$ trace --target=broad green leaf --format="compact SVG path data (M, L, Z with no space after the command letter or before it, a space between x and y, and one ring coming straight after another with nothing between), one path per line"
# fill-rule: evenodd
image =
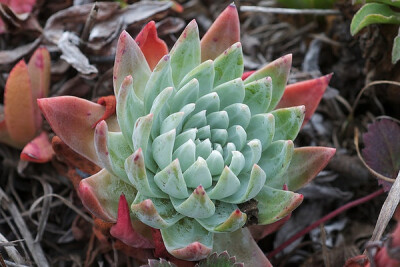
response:
M240 43L235 43L215 59L214 64L215 73L214 84L214 88L222 84L227 82L241 77L243 73L244 68L243 59L242 47Z
M184 215L188 217L195 218L207 218L211 216L215 213L215 206L208 195L200 184L187 199L179 199L172 196L170 198L175 210Z
M305 106L298 106L296 107L284 108L272 111L271 113L275 119L275 132L274 136L273 141L282 140L294 140L299 132L305 116Z
M182 198L186 198L189 196L184 178L181 169L180 165L178 160L173 160L167 167L160 171L154 176L154 180L160 189L171 197L182 199Z
M400 24L400 13L393 10L388 6L384 4L376 3L368 3L361 7L358 11L354 16L351 23L350 28L351 34L354 35L358 33L362 29L367 26L371 24Z

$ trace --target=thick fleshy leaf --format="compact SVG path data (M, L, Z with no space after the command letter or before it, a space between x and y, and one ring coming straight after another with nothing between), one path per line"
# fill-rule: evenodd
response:
M143 91L151 73L149 66L141 50L133 38L124 30L120 35L117 46L115 60L114 64L113 83L115 95L118 95L119 90L123 81L125 77L131 75L133 78L133 86L135 93L139 99L143 100L144 95L144 91Z
M43 163L47 162L51 160L54 154L54 151L48 137L47 133L43 132L35 138L24 147L21 153L20 157L21 159L26 161L39 163Z
M259 202L257 203L258 211L258 224L264 225L265 224L269 224L277 221L283 218L292 212L296 208L300 205L303 200L303 195L295 193L290 191L286 191L272 188L268 186L264 186L255 198Z
M197 113L203 110L206 110L207 115L211 113L216 112L220 110L220 99L217 93L216 92L212 92L210 93L205 95L201 97L196 101L194 113Z
M197 100L199 92L199 83L197 79L194 78L186 84L181 88L179 90L173 97L171 105L171 112L176 112L178 111L186 105L192 103L193 103Z
M255 197L259 192L262 188L266 180L266 173L257 165L255 163L252 169L250 175L246 174L238 177L240 181L240 187L238 191L234 194L228 197L223 199L222 201L236 204L243 203Z
M252 139L254 140L249 141L242 151L241 151L245 159L245 164L243 168L243 172L247 172L251 170L253 167L253 165L257 163L261 157L262 153L262 148L261 141L257 139Z
M105 110L105 107L87 100L70 96L63 96L59 97L38 99L38 104L46 119L50 124L54 132L70 147L75 151L98 165L101 165L96 153L94 146L94 130L92 126L103 114ZM107 123L109 131L118 131L119 128L115 116L114 116L107 120Z
M124 194L122 194L119 199L117 220L116 224L112 226L110 230L110 234L114 237L120 240L124 243L130 246L137 248L154 248L154 244L148 239L147 239L138 233L133 229L130 214L130 210L128 206L128 203Z
M214 240L213 251L219 253L227 250L230 255L235 255L237 262L244 262L248 266L272 267L272 266L266 257L264 253L259 247L251 235L251 234L247 228L243 228L231 233L223 233L214 235Z
M240 25L238 13L235 5L231 4L220 14L208 30L201 40L201 57L202 61L210 59L214 59L226 50L230 46L235 43L240 41Z
M144 151L147 151L147 146L150 138L150 134L153 121L153 114L149 114L145 116L138 118L135 124L132 136L132 140L134 152L140 148Z
M233 194L239 190L240 186L240 182L237 176L226 166L223 170L219 178L217 183L212 190L209 191L208 194L212 199L216 199L219 200L229 196Z
M201 60L200 44L198 27L196 21L192 20L186 27L172 48L170 53L171 57L171 66L173 70L173 80L175 85L178 86L187 73L188 73L200 64Z
M305 105L305 116L304 120L303 125L307 123L311 118L315 111L326 89L333 74L330 74L314 79L300 82L288 85L285 90L283 95L280 101L276 107L276 109L285 108L302 105Z
M174 160L166 167L161 171L160 171L154 176L154 180L158 187L169 196L172 197L181 199L186 198L189 196L186 185L179 162L178 160Z
M296 106L298 107L283 108L275 110L271 112L275 119L275 131L273 141L282 140L294 140L299 132L304 119L305 113L305 106Z
M158 37L156 27L154 21L151 21L145 25L145 26L140 32L135 39L136 42L144 55L149 66L152 71L159 61L164 55L168 54L168 48L165 42Z
M168 199L150 198L142 195L141 193L138 193L131 207L132 211L137 218L144 223L154 228L159 229L169 228L175 224L185 216L176 211L171 203L172 202Z
M108 172L108 171L104 169L99 172L81 181L79 185L79 190L78 190L80 198L85 207L91 211L95 216L105 221L115 222L117 217L118 205L119 196L123 193L126 197L128 202L133 202L137 190L131 185L122 181Z
M182 170L184 173L195 161L196 144L190 139L185 143L178 148L177 149L173 154L172 157L174 159L178 159Z
M178 88L180 89L182 87L187 83L193 79L197 79L199 83L199 97L208 94L213 87L214 77L215 76L214 69L214 64L212 60L207 60L196 67L187 74L186 75L182 80Z
M254 81L245 85L245 97L243 103L247 105L250 109L252 115L263 113L267 111L271 101L272 93L272 79L268 77L262 79Z
M291 66L292 60L292 54L287 55L282 57L266 65L252 74L244 80L245 85L246 85L252 82L269 76L272 80L272 96L270 104L267 111L268 112L274 109L279 102L284 92L288 78Z
M132 141L132 135L134 127L134 124L138 118L144 115L144 106L143 102L137 97L134 91L133 85L133 81L132 76L127 76L123 81L117 97L116 108L118 122L122 132L132 150L134 149Z
M36 123L36 127L40 129L42 121L42 117L37 104L36 99L46 97L48 96L50 84L50 74L51 62L50 55L48 51L45 47L39 47L34 53L30 59L28 63L28 71L31 83L32 96L34 103L34 112Z
M247 128L250 122L251 116L251 112L248 106L244 104L238 103L229 106L224 109L228 114L229 118L229 127L236 125L240 125L241 126L245 129Z
M236 125L231 127L228 129L228 142L232 142L235 146L238 151L242 150L242 149L246 143L247 139L247 134L245 130L240 125Z
M175 129L172 130L159 136L153 141L152 148L153 157L160 169L164 169L166 167L171 163L172 159L172 155L176 133Z
M288 189L292 191L296 191L312 180L328 163L335 153L336 149L335 148L321 147L302 147L298 148L295 148L293 154L290 164L284 175L288 178L287 183Z
M294 151L294 147L293 142L289 140L285 141L276 141L271 144L268 149L263 152L258 164L262 168L266 174L266 185L279 189L284 187L283 186L286 182L287 177L283 177L282 175L287 169L291 160Z
M14 142L17 143L19 148L21 148L36 136L39 126L37 123L37 117L35 113L35 107L31 83L26 63L22 60L11 70L5 86L4 99L4 116L7 130L9 135Z
M179 199L171 196L171 201L176 211L188 217L195 218L207 218L211 216L215 213L215 206L204 189L200 184L187 199Z
M271 114L257 114L251 118L250 122L246 130L248 140L258 139L261 143L263 151L267 149L271 143L274 137L275 129L275 117Z
M156 184L152 175L146 171L144 156L140 148L125 160L125 170L127 174L130 181L141 194L149 197L164 198L168 198L168 196L160 190Z
M206 160L207 164L207 165L212 175L220 175L224 168L224 161L222 155L219 151L215 150L214 149Z
M367 164L375 171L385 176L395 179L400 168L400 126L395 122L388 119L382 119L368 125L368 131L362 136L366 147L362 150L362 154Z
M228 106L237 103L242 103L245 96L245 91L243 82L241 78L236 78L238 79L231 80L220 85L214 88L214 91L219 95L220 101L220 108L223 109Z
M204 228L211 232L217 233L226 232L231 232L237 230L245 224L247 219L247 215L239 210L236 205L227 203L220 201L216 201L215 205L216 209L214 216L208 218L202 219L196 219Z
M202 157L198 157L196 161L183 173L183 176L185 180L186 185L191 188L195 188L201 185L206 189L210 187L212 184L212 177L209 169L206 162Z
M240 42L234 44L228 48L219 56L215 59L214 64L215 73L214 82L214 87L235 79L241 78L244 69L242 47Z
M186 217L170 227L165 229L161 229L161 233L163 238L164 243L169 253L178 258L191 261L196 261L204 258L211 253L213 244L213 233L209 232L202 227L196 220L192 219Z
M227 129L229 125L229 117L227 112L225 111L218 111L216 112L211 113L206 117L207 121L207 122L211 129Z
M400 13L395 11L385 4L377 3L367 3L360 8L354 16L351 23L350 27L350 31L352 35L356 34L362 29L367 26L371 24L400 24Z

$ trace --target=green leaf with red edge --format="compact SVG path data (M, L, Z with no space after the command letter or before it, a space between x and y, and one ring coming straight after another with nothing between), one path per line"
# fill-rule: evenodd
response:
M21 159L26 161L38 163L43 163L47 162L51 160L54 154L54 151L48 137L47 133L43 132L35 138L24 147L20 156Z
M201 60L202 62L210 59L214 60L216 58L233 44L240 41L240 25L238 13L235 5L231 4L220 14L208 30L201 40Z
M118 213L117 220L116 224L112 226L110 230L110 234L114 237L120 240L124 243L130 246L137 248L154 248L154 244L148 239L147 239L135 231L132 225L128 203L124 194L121 194L118 205Z
M95 150L94 143L94 130L92 126L102 117L106 109L104 106L80 98L69 96L38 99L39 106L46 119L50 124L54 132L70 147L75 151L98 165L101 165ZM112 116L106 121L110 131L118 131L119 127L117 123L116 116Z
M120 195L122 194L126 195L128 203L132 203L135 197L136 189L130 184L124 182L111 174L107 170L103 169L101 171L89 177L84 179L80 182L78 192L84 206L97 217L105 221L112 222L116 222L117 218L118 204Z
M301 147L299 148L295 148L290 164L287 170L284 175L287 179L287 185L290 191L295 191L301 188L312 180L328 163L335 153L336 149L327 147Z
M327 87L332 76L332 73L324 76L314 79L291 84L286 87L282 97L280 101L276 107L276 109L302 105L305 105L305 117L303 122L303 126L308 122L315 111Z
M140 32L135 39L136 42L143 53L149 66L152 71L157 64L164 55L168 54L168 48L165 42L158 37L156 27L154 21L151 21L145 25L145 26Z
M387 177L396 178L400 168L400 126L394 121L387 119L382 119L374 122L368 126L368 131L363 134L363 138L365 147L362 151L362 154L366 163L375 171ZM380 180L378 181L387 189L392 185L388 183Z
M38 128L34 111L34 100L32 94L32 88L27 65L22 59L11 71L6 83L4 97L4 116L7 130L12 140L21 148L36 136Z

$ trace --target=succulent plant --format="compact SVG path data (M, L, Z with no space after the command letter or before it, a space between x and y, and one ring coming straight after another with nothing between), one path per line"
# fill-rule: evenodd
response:
M23 60L19 61L13 68L10 73L5 86L4 95L4 104L1 111L2 120L0 122L0 142L22 150L21 159L36 162L45 162L51 159L53 153L47 135L41 131L42 123L42 117L36 102L37 98L47 97L50 83L50 55L46 48L40 46L33 54L28 64Z
M230 4L218 18L200 42L197 24L194 20L189 23L169 53L164 42L157 37L154 22L148 24L134 41L126 31L121 34L117 45L113 79L116 99L116 114L98 123L96 119L104 112L104 108L89 101L69 96L39 99L39 106L55 132L70 147L103 168L99 173L80 181L79 194L85 206L96 216L106 221L117 222L110 234L133 246L142 246L141 238L132 231L143 231L143 224L161 230L162 238L169 253L178 258L191 261L203 259L212 252L214 235L233 232L251 223L270 224L286 216L302 202L303 196L288 190L296 190L312 179L327 163L334 153L335 149L314 147L295 149L293 142L305 119L309 119L318 104L329 81L330 75L290 86L285 89L291 64L291 55L284 56L242 79L244 69L242 50L239 40L239 21L235 6ZM306 101L307 110L299 103Z

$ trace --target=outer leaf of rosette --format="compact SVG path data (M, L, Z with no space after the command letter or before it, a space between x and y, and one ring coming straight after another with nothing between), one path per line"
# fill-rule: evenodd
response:
M134 124L138 118L144 115L144 107L143 102L136 95L133 86L133 81L132 76L126 76L122 83L121 87L117 96L117 103L116 110L118 122L120 126L121 130L129 145L132 150L134 150L132 139L132 133L134 129Z
M185 76L187 74L201 63L200 41L198 27L196 21L192 20L186 27L174 45L170 52L171 58L171 66L173 70L173 80L176 87L180 84L182 80Z
M106 168L109 172L129 183L129 180L124 168L125 159L133 153L127 142L125 138L121 132L109 132L107 124L105 121L101 121L101 122L97 124L95 131L95 146L96 152L101 163L102 167Z
M267 150L263 151L262 155L258 163L258 164L266 174L266 180L265 184L271 187L279 189L283 188L283 185L286 184L286 177L282 176L287 169L291 161L294 150L294 146L291 140L284 141L280 140L274 142L269 146Z
M246 130L247 135L247 139L250 140L256 139L260 140L262 147L263 152L268 148L272 141L274 137L275 129L275 119L273 114L260 114L254 115L251 119L249 124Z
M176 130L172 128L172 130L159 136L155 138L152 144L152 151L153 157L155 161L160 169L163 169L169 165L172 161L172 155L175 139L176 134Z
M102 169L101 171L89 177L84 179L80 182L78 192L83 204L97 217L105 221L115 222L117 217L118 205L119 196L124 193L128 202L134 201L136 191L135 187L114 176L105 169Z
M237 78L237 79L230 80L224 83L219 85L213 89L219 95L220 101L220 108L223 109L228 106L232 104L238 103L242 103L244 99L245 95L245 92L243 80L241 78Z
M266 112L273 110L279 102L282 96L285 89L289 74L292 61L292 55L288 54L266 65L252 74L244 81L245 85L246 85L252 82L269 76L272 80L272 96L270 104Z
M305 106L298 106L296 107L284 108L272 111L271 113L275 118L275 132L273 141L282 140L294 140L301 128L305 115Z
M247 105L250 109L252 115L254 115L267 112L269 106L271 101L272 95L272 80L269 76L261 79L245 84L245 97L243 103Z
M173 161L169 165L155 175L154 180L158 187L160 189L168 195L168 196L181 199L186 198L189 196L184 178L182 172L179 162L177 159Z
M284 175L287 177L288 181L287 183L289 190L294 191L298 190L313 179L328 163L330 159L334 156L336 149L327 147L301 147L299 148L295 148L292 159L288 168Z
M247 219L247 215L239 210L237 206L233 204L228 203L221 201L216 201L215 208L216 206L215 214L209 218L201 219L196 219L204 228L211 232L217 233L226 232L231 232L235 231L240 228L245 224Z
M150 110L153 109L153 103L157 97L165 88L170 87L174 87L172 76L171 62L170 55L164 55L154 69L149 78L144 90L144 101L143 99L144 105L145 113L150 113Z
M264 185L266 180L266 175L264 171L255 163L250 174L242 174L238 177L240 181L240 187L238 191L234 194L226 198L222 199L222 201L236 204L243 203L255 197L259 193L261 189Z
M195 78L191 80L182 87L179 90L173 97L170 104L171 112L176 112L180 110L186 105L192 103L196 103L194 102L198 99L199 89L199 81Z
M177 258L189 261L197 261L204 258L211 253L213 245L213 234L202 227L196 220L186 217L181 220L170 227L165 229L161 229L161 232L164 243L168 252Z
M216 185L210 190L208 190L208 194L210 198L219 200L232 195L238 191L240 187L240 181L236 175L226 166L223 170L220 176Z
M146 170L145 162L141 147L139 149L135 151L132 155L128 157L125 161L124 167L130 181L141 194L149 197L162 198L169 198L165 193L161 191L155 182L152 174Z
M120 36L118 41L114 67L113 82L115 95L117 96L122 83L126 76L131 75L133 78L133 86L135 93L139 99L143 100L145 86L150 76L151 71L147 62L141 50L134 39L125 31L123 31Z
M176 198L172 196L170 198L175 210L184 215L188 217L195 218L207 218L211 216L215 213L215 206L208 195L200 184L187 199L182 199Z
M303 195L288 191L273 188L265 185L258 194L255 198L258 202L257 204L258 210L258 224L264 225L265 224L269 224L277 221L283 218L292 212L296 208L300 205L303 199Z
M131 205L131 209L135 216L142 222L154 228L159 229L163 229L168 228L172 226L177 222L185 216L176 211L171 203L170 199L166 199L154 198L145 196L138 192L135 199Z
M194 78L198 80L199 84L199 97L200 97L209 93L213 87L215 73L214 70L214 64L212 60L207 60L196 67L188 73L187 73L178 86L179 90L187 83L194 79Z
M244 69L242 48L241 43L237 42L230 47L215 59L214 64L215 75L214 82L214 87L235 79L241 78Z

